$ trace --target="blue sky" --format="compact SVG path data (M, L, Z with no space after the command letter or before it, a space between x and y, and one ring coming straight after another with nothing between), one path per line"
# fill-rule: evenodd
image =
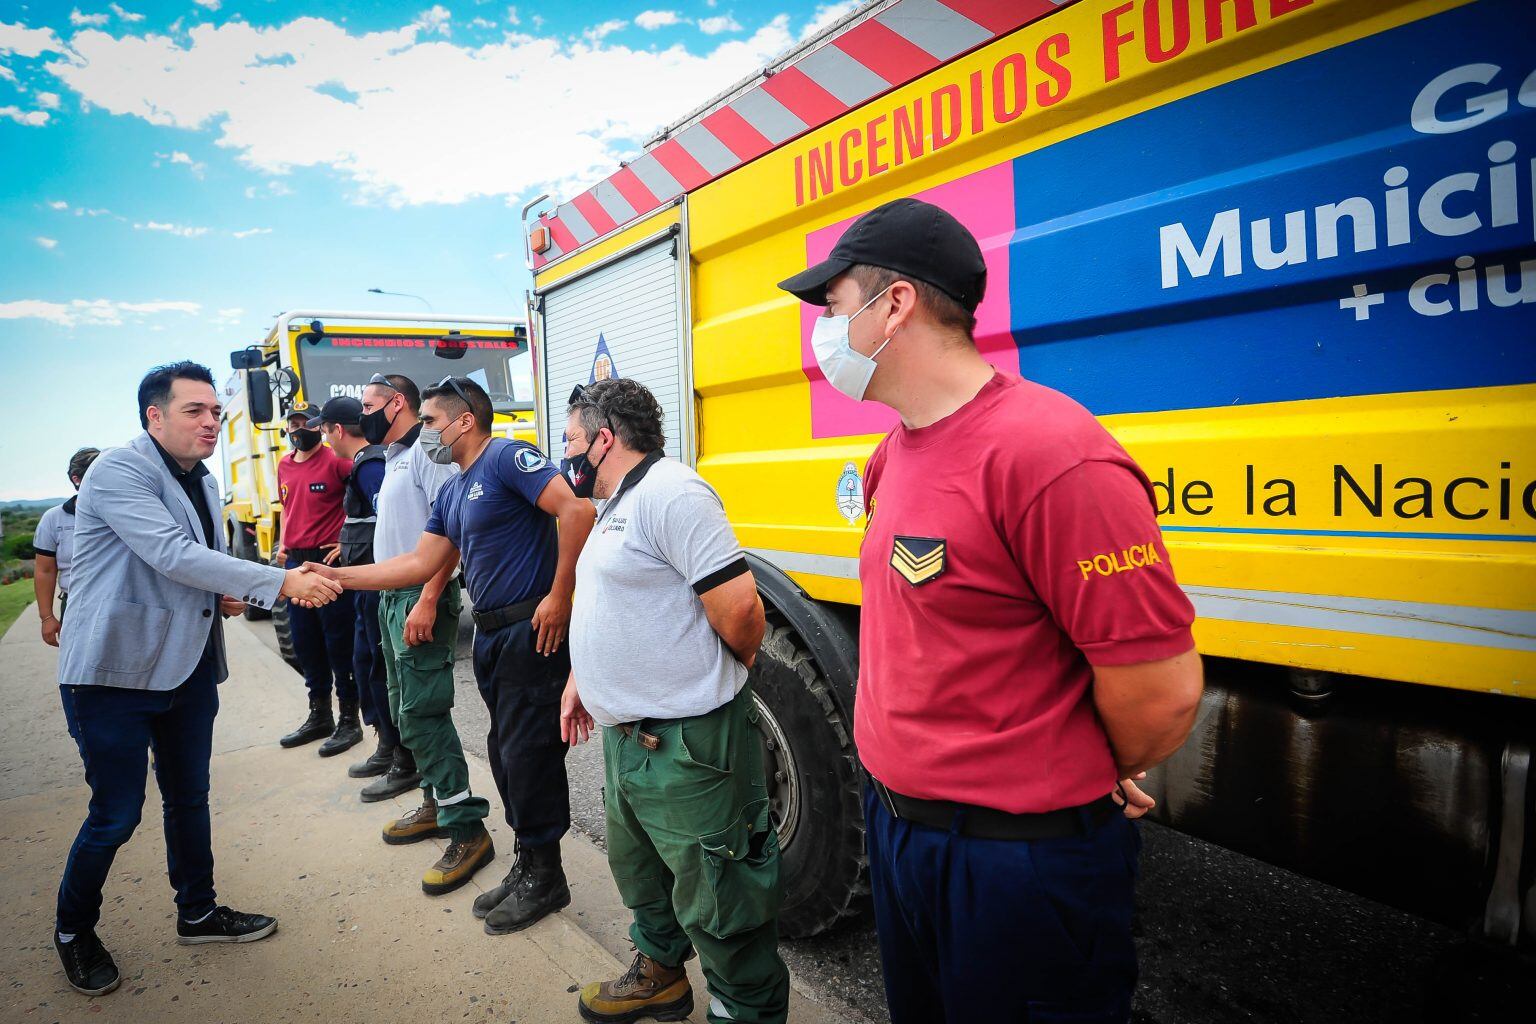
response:
M62 469L76 447L121 444L137 430L134 384L148 366L177 358L199 358L225 379L229 351L260 340L280 311L301 306L408 312L424 309L416 300L368 295L368 287L419 294L439 312L502 314L520 312L528 279L522 265L519 207L541 191L563 199L610 171L654 132L856 5L822 0L536 3L476 2L362 4L321 0L164 0L116 3L0 0L0 350L10 395L0 406L0 499L61 495L69 489Z

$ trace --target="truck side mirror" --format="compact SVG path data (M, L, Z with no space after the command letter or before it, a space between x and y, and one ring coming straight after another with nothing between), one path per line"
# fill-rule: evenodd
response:
M252 370L259 369L265 364L265 357L259 348L253 346L230 353L230 366L236 370Z
M247 411L253 424L264 424L270 422L274 417L275 412L274 408L271 376L268 371L261 369L251 369L247 371L246 386Z

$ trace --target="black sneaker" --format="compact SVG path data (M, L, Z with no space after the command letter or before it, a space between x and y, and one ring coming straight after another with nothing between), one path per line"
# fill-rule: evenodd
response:
M177 924L177 944L188 945L208 943L246 943L261 940L274 932L278 922L270 916L239 913L220 905L203 920L194 924L179 920Z
M70 986L76 991L89 996L105 995L119 987L120 974L110 954L101 943L93 931L80 932L68 943L61 942L55 930L54 941Z

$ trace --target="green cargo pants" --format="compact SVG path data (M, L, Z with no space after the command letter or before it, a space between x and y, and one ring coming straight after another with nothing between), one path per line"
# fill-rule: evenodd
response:
M491 807L486 799L471 795L468 769L460 740L451 717L455 694L453 668L461 605L458 583L450 583L440 597L432 641L412 647L402 640L405 621L421 594L421 586L381 592L379 611L390 713L405 745L412 753L423 779L423 787L432 793L438 806L437 821L455 839L469 839L478 833Z
M744 689L733 701L704 716L670 721L645 721L643 728L661 740L654 752L614 727L603 730L608 859L624 903L635 915L630 935L638 950L665 965L680 965L697 948L710 992L710 1023L781 1024L787 1019L789 975L777 952L777 915L780 898L778 837L771 824L750 689Z

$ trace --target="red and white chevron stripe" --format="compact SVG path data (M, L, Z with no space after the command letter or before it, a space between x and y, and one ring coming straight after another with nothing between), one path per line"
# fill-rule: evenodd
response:
M902 84L1068 4L1072 0L898 0L870 18L854 22L733 99L680 130L587 191L539 216L537 225L549 229L550 243L544 252L532 254L535 269L608 234L678 197Z

